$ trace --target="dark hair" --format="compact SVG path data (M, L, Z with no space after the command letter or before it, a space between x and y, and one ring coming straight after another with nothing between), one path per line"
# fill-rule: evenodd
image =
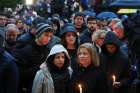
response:
M74 19L79 16L83 17L84 20L84 14L82 12L78 12L76 13L75 14Z
M88 22L89 21L93 21L93 20L97 21L95 17L91 16L87 17L87 24Z
M65 37L66 39L66 33L68 32L65 32L61 37L61 41L64 47L67 48L67 45ZM76 33L74 32L72 33L74 33L76 37L76 41L74 45L76 49L78 48L79 44L78 37Z
M49 69L58 70L58 67L54 65L53 61L54 63L54 59L56 55L55 53L54 55L52 55L48 58L46 62ZM65 56L64 66L60 69L62 70L66 70L69 65L69 59L64 52L63 52Z

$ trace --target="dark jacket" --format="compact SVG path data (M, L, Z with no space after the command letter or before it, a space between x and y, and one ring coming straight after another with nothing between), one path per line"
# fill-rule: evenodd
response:
M17 64L19 68L20 74L20 82L23 87L28 88L30 89L28 90L31 90L32 84L32 82L37 71L38 70L39 70L40 65L44 62L48 54L48 50L47 50L46 46L39 46L34 42L30 43L32 44L28 44L22 48L18 48L14 50L16 51L13 51L13 54L17 61Z
M80 44L87 43L92 43L92 33L87 29L85 30L84 31L81 35L80 33Z
M12 54L12 51L14 51L16 47L16 42L10 42L6 40L5 39L4 46L5 50L11 54Z
M17 47L21 47L20 48L28 44L29 44L34 41L35 37L34 35L29 32L25 34L24 34L18 38L17 43ZM50 48L56 44L59 44L61 41L59 37L55 36L52 37L52 38L46 46L48 49L48 50L52 49Z
M107 83L106 80L107 82L105 75L100 69L101 68L93 67L95 66L90 66L86 68L79 67L76 71L75 69L74 71L71 78L70 87L70 93L80 93L80 91L78 85L81 84L82 88L82 93L108 93L107 90L108 92L107 88L108 89Z
M19 75L18 70L16 65L15 60L10 54L5 51L1 49L0 50L0 93L17 93L18 81Z
M78 36L76 32L76 27L75 29L74 25L70 24L72 25L68 25L67 27L67 24L61 32L61 41L63 42L61 42L63 45L67 50L70 56L71 60L71 65L72 69L75 69L77 66L76 57L77 51L79 44L79 40ZM66 40L65 36L66 38L66 33L68 33L69 32L73 32L75 35L76 39L74 43L74 49L68 49L67 46Z
M100 56L101 56L101 68L104 69L102 70L106 72L108 78L108 82L109 84L112 88L110 88L110 92L113 93L128 93L130 82L131 78L130 80L130 64L128 58L126 58L126 57L122 52L121 50L120 52L120 46L121 44L119 40L113 32L108 32L105 38L104 44L103 44L102 48L102 52ZM112 44L116 45L117 49L115 53L114 54L110 54L107 50L105 46L108 44ZM116 81L121 83L121 86L117 89L118 88L113 88L112 83L112 79L113 81L112 76L115 75L116 77Z

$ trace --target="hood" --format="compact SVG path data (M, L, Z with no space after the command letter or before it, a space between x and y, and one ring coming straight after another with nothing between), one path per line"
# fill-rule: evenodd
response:
M64 52L69 60L70 60L70 57L67 51L63 46L64 45L59 44L55 44L57 45L54 45L50 51L50 52L47 58L48 60L49 57L58 53Z
M102 50L102 52L107 52L105 45L109 44L113 44L117 46L117 51L120 50L121 42L115 34L115 33L110 31L110 32L107 33L104 40L104 43L101 48Z
M55 72L59 71L63 71L67 69L70 63L70 57L67 51L64 47L64 46L60 44L55 44L57 45L54 45L50 51L50 52L46 60L47 65L51 71L55 71ZM61 52L65 53L66 58L65 59L64 66L60 69L53 64L53 59L54 61L55 54L59 53L63 53Z
M110 32L107 33L104 40L104 44L102 45L110 44L114 44L118 47L120 47L121 43L121 42L115 34L115 33L110 31Z

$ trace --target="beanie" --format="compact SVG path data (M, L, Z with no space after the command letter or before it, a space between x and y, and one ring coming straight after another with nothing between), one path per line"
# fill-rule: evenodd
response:
M53 32L53 29L51 25L46 23L41 23L37 25L37 28L35 37L37 38L41 36L43 34L41 33L48 32Z

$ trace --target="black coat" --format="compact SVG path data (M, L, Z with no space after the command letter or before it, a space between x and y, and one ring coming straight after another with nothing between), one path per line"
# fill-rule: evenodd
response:
M79 67L78 69L74 71L71 78L70 89L70 93L80 93L79 89L78 84L81 84L82 86L82 90L83 92L81 93L108 93L108 88L107 84L106 80L107 82L105 75L100 69L93 66L88 66L90 67L84 68Z
M108 82L111 88L110 89L111 93L128 93L129 87L131 81L130 72L130 64L128 58L126 58L126 57L122 51L120 51L120 46L121 44L119 40L115 35L113 32L108 32L105 38L104 45L103 43L102 49L102 53L100 54L101 60L101 68L104 69L102 70L106 72L108 78ZM117 49L115 53L114 54L110 54L107 50L105 46L106 45L108 44L112 44L116 45ZM113 88L112 83L112 75L115 75L116 77L116 81L121 83L121 86L117 89L118 88Z
M87 29L81 34L80 35L80 44L87 43L92 43L92 33L87 30L89 29Z
M19 68L20 74L20 82L22 86L22 83L24 87L29 87L31 90L33 80L36 73L39 69L40 65L44 62L48 54L48 50L47 50L46 46L39 46L34 42L30 43L32 44L28 44L22 48L18 48L14 50L16 51L13 51L13 54L17 61L17 64Z
M18 70L16 65L15 60L10 54L5 51L0 49L0 93L17 93L18 81L19 75Z

